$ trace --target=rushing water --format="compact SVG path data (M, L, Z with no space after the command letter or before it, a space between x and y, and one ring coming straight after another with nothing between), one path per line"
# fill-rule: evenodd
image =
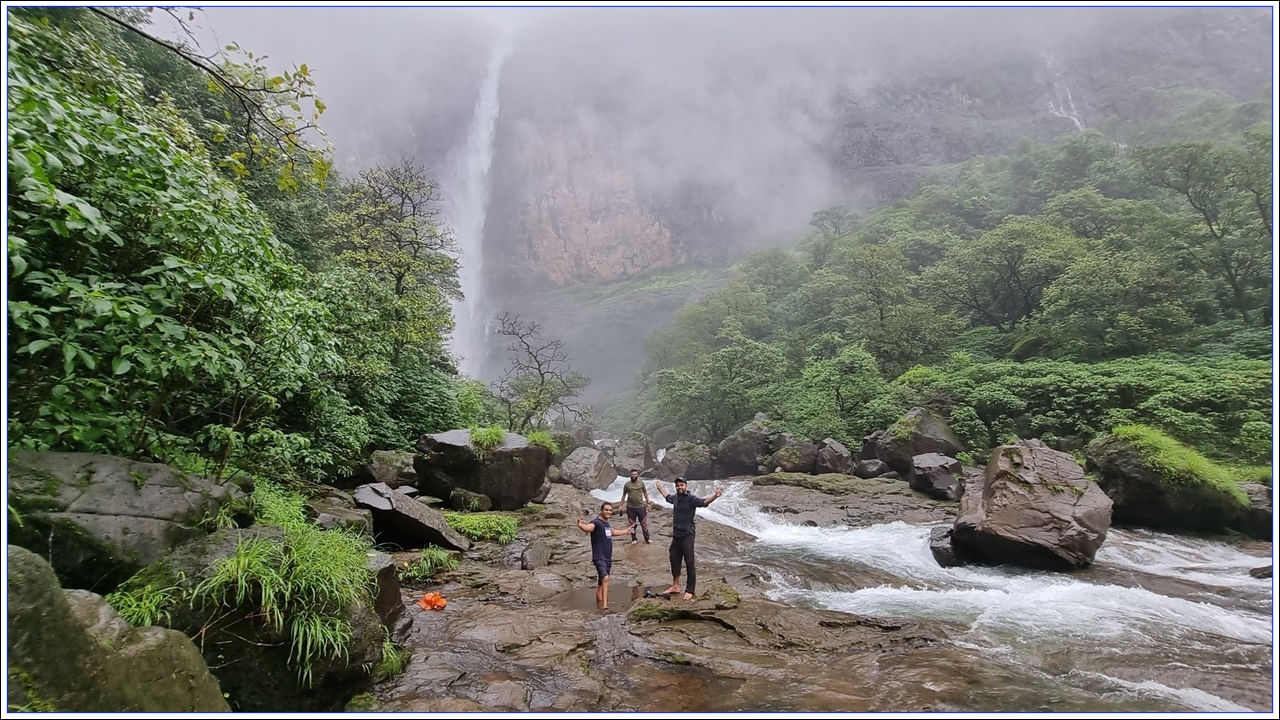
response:
M1067 575L1005 566L940 568L928 549L929 528L896 522L859 528L793 526L763 512L745 497L749 482L730 482L722 499L699 512L699 518L736 527L756 537L734 558L713 558L720 563L747 565L770 583L769 597L792 604L888 619L945 621L964 628L957 641L980 650L995 665L1018 668L1043 681L1043 687L1009 689L1096 698L1098 710L1160 708L1173 711L1246 712L1269 709L1274 702L1273 582L1249 577L1248 569L1270 563L1270 543L1253 543L1243 547L1201 538L1113 528L1090 568ZM609 488L591 493L602 499L617 499L624 477ZM700 496L712 492L714 483L694 481L689 489ZM998 693L990 710L1000 710Z
M460 367L463 372L474 377L482 377L486 369L487 307L484 301L483 243L490 188L489 172L492 165L495 130L500 111L499 96L501 69L512 49L511 35L503 34L490 57L480 89L466 143L458 153L453 164L449 216L461 254L460 282L465 298L455 306L454 313L457 323L452 349L462 357Z

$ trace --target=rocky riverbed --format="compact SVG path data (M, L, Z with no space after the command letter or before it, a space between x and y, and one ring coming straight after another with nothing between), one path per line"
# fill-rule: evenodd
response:
M356 700L361 709L381 711L845 711L946 710L966 707L972 670L984 664L979 655L952 642L948 624L886 622L844 613L787 606L764 597L762 580L732 560L751 535L705 520L698 521L698 597L692 601L646 597L646 591L661 592L670 582L667 552L669 513L657 507L651 514L652 545L617 537L608 610L596 609L588 538L575 527L574 518L594 514L600 500L569 486L555 485L542 510L522 524L517 544L544 543L550 562L541 568L519 569L513 550L483 545L468 553L460 567L429 586L406 587L402 595L414 622L403 644L412 654L404 670ZM868 493L862 487L834 494L797 486L761 486L750 491L760 503L786 515L822 524L861 519L869 524L906 511L943 521L954 512L944 504L907 491ZM420 610L415 601L427 590L442 592L449 604L441 611ZM885 481L857 481L886 487Z

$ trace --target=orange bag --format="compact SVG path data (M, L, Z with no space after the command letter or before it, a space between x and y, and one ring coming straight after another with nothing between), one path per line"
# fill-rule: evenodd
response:
M429 592L424 594L417 603L423 610L440 610L446 608L447 602L439 592Z

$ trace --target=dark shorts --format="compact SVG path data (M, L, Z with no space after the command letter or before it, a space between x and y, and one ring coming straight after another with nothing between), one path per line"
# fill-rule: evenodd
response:
M593 562L597 572L597 585L603 584L603 579L610 575L612 560L594 559Z

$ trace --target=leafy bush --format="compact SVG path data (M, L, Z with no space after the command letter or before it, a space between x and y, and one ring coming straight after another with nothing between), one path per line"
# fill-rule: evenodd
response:
M483 451L491 450L502 445L505 440L505 430L498 426L489 426L487 427L474 427L470 428L470 441L477 448Z
M429 545L421 551L420 557L399 573L399 579L420 582L428 580L439 571L443 570L447 571L455 569L459 563L457 556L447 550L433 545Z
M444 512L445 518L451 527L470 539L480 541L495 541L504 545L514 541L518 523L514 517L507 515L495 513L474 513Z
M558 444L547 431L537 430L527 433L526 438L529 444L539 446L547 449L551 454L555 455L559 453L560 449Z

